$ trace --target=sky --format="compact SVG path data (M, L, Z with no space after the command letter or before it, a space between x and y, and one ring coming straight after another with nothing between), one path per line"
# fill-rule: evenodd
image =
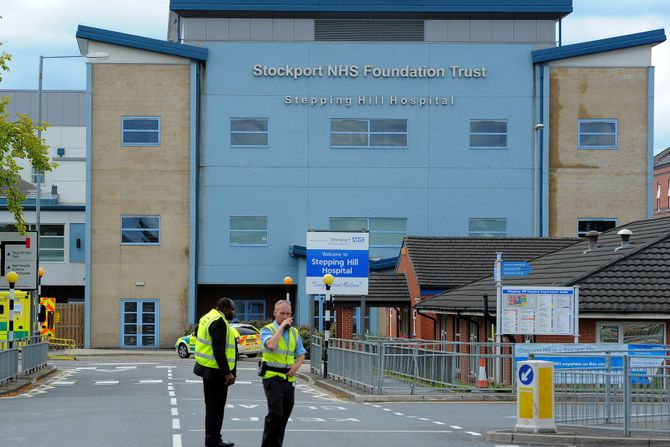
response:
M11 54L10 72L4 74L0 89L36 89L38 84L39 56L79 55L75 34L79 24L153 38L166 39L167 32L169 0L0 0L0 33L1 51ZM562 28L563 44L575 43L663 28L670 37L670 1L660 0L573 0L573 12L564 19ZM655 67L655 108L654 153L670 147L670 42L666 41L652 49L652 63ZM85 89L85 67L82 59L48 59L44 62L43 89Z

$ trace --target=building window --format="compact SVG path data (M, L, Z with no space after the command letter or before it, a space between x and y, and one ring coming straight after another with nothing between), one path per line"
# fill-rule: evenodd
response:
M122 145L127 146L160 146L160 117L122 117Z
M507 234L507 219L501 218L469 218L469 237L505 237Z
M585 237L586 233L593 230L601 233L609 230L616 227L616 219L608 218L602 219L578 219L578 226L577 237Z
M407 218L342 218L338 217L330 219L330 229L336 231L369 231L370 244L370 248L375 248L400 247L406 234Z
M470 120L470 149L503 149L508 147L508 122L505 120Z
M408 140L407 119L331 119L330 143L332 147L373 148L406 148Z
M667 192L668 200L668 210L670 210L670 179L668 182L668 194Z
M124 245L159 245L160 241L160 216L121 216L121 243Z
M231 146L267 146L269 141L268 118L232 118L230 122L230 142Z
M660 211L661 192L661 187L660 182L657 182L656 204L656 210L657 212Z
M37 184L38 182L38 175L39 177L39 183L44 183L44 174L39 175L37 171L33 166L32 171L32 173L31 180L33 184Z
M578 148L582 149L617 149L617 120L609 119L599 119L597 120L578 120L579 134Z
M241 322L264 322L266 319L266 305L265 301L257 300L235 300L236 310L236 319Z
M664 322L598 322L597 343L647 344L665 344L665 336L666 328Z
M230 226L229 241L230 245L243 246L268 246L268 217L230 217Z

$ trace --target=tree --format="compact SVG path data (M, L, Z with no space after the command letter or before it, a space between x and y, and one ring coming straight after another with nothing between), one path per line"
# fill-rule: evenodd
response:
M55 166L48 156L48 147L45 141L38 138L37 132L46 130L47 126L44 122L34 123L27 114L18 114L16 121L9 121L9 114L5 110L11 98L5 97L0 99L0 190L2 195L6 196L7 208L14 217L18 231L25 235L25 222L23 212L23 204L25 197L17 187L21 179L20 174L22 167L17 164L17 159L27 159L39 174L52 170ZM8 62L12 59L8 53L0 52L0 82L3 72L9 70Z

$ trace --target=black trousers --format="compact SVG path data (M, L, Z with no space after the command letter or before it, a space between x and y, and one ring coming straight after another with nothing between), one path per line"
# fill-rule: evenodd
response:
M282 447L286 427L294 405L294 382L289 382L277 377L263 380L263 386L267 401L268 409L268 413L265 418L264 430L261 447Z
M228 386L223 379L203 379L204 397L206 410L205 421L205 446L216 446L222 441L221 432L228 391Z

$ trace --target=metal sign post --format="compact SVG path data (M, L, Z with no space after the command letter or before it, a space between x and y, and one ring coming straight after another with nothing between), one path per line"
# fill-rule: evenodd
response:
M497 384L502 382L501 346L502 338L501 328L502 320L501 316L502 314L502 274L501 270L502 266L502 252L497 252L494 270L494 279L496 283L496 346L495 350L496 355L495 362L495 380Z

